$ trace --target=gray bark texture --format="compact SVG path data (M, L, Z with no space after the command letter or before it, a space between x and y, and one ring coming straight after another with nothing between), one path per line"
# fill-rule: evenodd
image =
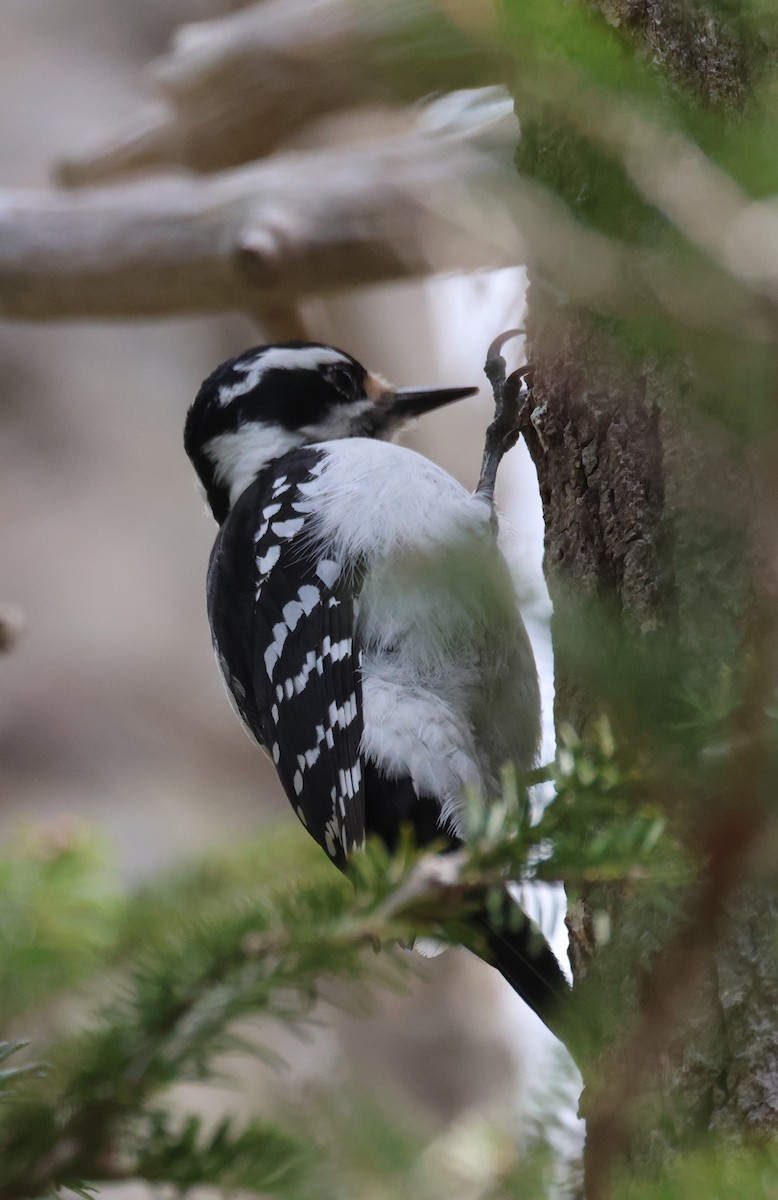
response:
M648 363L625 363L607 334L579 315L573 317L537 284L532 288L528 329L536 371L531 413L523 429L538 471L545 518L545 568L554 606L553 628L556 648L556 720L583 729L608 706L587 658L577 654L576 637L585 638L591 627L581 625L582 597L601 600L607 607L603 670L620 670L607 645L616 632L635 651L623 670L669 642L702 686L714 684L721 670L732 668L748 612L747 517L742 470L731 448L705 437L664 371ZM728 931L701 973L679 1042L662 1068L654 1103L643 1113L647 1123L632 1153L658 1164L670 1148L678 1148L705 1130L774 1130L778 1124L778 899L765 885L751 884L729 906ZM595 972L606 1001L601 1023L617 1029L637 1006L636 981L669 936L674 919L640 894L625 896L623 890L596 888L574 901L569 916L571 962L578 981ZM639 701L608 712L615 727L634 739L642 708ZM592 912L608 912L611 926L607 945L594 947ZM652 698L645 697L645 716L650 723ZM615 705L622 694L615 679ZM684 819L679 795L677 817ZM672 818L673 799L665 797Z
M556 722L584 731L605 710L616 729L656 767L657 800L688 841L705 846L700 830L687 827L706 812L704 786L690 797L681 762L657 762L652 739L678 681L712 695L723 678L736 674L753 609L754 560L748 549L753 518L746 452L700 410L693 376L683 361L662 362L625 347L608 322L573 306L550 277L533 264L526 335L536 378L522 429L537 469L545 519L545 568L554 608ZM654 1169L707 1132L742 1139L778 1130L778 897L773 879L738 850L718 881L690 888L680 916L647 892L599 885L570 898L570 960L582 996L595 981L602 1044L628 1033L619 1049L621 1079L609 1102L596 1099L608 1054L596 1056L585 1073L582 1113L590 1118L586 1163L586 1200L610 1194L602 1156L623 1156L642 1169ZM736 23L717 8L665 0L645 4L626 1L600 5L637 39L641 53L671 80L733 114L747 102L756 54ZM738 809L740 783L736 776L726 797L712 796L708 814L713 823L720 808ZM532 149L534 171L543 142L542 119ZM664 973L651 971L674 938ZM748 766L743 777L743 810L749 819ZM600 945L594 943L604 915L610 933ZM651 993L663 980L670 994ZM633 672L631 686L619 678Z

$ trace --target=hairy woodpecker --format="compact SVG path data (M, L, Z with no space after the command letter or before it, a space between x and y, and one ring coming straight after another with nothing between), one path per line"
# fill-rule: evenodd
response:
M454 847L462 837L465 794L498 795L500 769L507 760L527 769L536 759L540 729L539 691L534 660L507 566L497 546L492 489L499 459L517 435L495 434L477 491L472 495L437 465L391 440L411 419L478 390L471 387L414 390L393 388L342 350L316 343L291 342L253 348L219 366L204 382L187 416L184 442L220 528L211 556L207 584L208 611L215 651L231 699L246 728L270 756L297 817L339 868L370 832L394 848L403 823L412 825L418 845L444 838ZM515 904L506 891L502 918L486 905L473 917L485 955L548 1024L568 984L551 949L528 919L504 919Z

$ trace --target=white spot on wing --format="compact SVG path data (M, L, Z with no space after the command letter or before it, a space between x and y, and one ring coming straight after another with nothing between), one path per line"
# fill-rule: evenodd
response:
M279 659L285 642L289 632L288 626L280 621L273 628L273 641L265 651L264 660L268 677L272 678L275 667Z
M341 565L337 561L325 558L320 560L317 564L316 569L316 574L328 588L332 587L340 576L341 570Z
M273 533L279 537L286 539L291 538L301 530L305 522L303 517L275 522L272 527Z
M265 555L257 558L257 567L261 575L268 575L278 561L281 552L279 546L275 545L270 547Z
M262 512L263 519L256 531L254 537L255 545L262 541L268 532L270 520L281 510L281 504L270 504L265 507Z
M316 605L320 602L321 596L319 589L312 584L305 584L299 590L298 595L298 599L306 615L310 615Z
M295 629L304 611L302 605L298 600L288 602L283 608L282 613L283 617L288 626L290 631Z
M350 655L352 648L352 638L345 638L331 645L330 652L331 659L335 662L345 659Z
M286 693L291 695L290 686L298 694L303 691L307 683L308 679L316 664L316 653L314 649L307 653L305 661L300 672L285 682L284 687Z

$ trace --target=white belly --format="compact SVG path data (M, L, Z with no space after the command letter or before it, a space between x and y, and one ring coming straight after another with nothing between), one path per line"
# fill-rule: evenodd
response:
M341 562L360 548L364 556L364 583L359 598L358 634L363 651L364 754L393 774L409 774L419 791L440 798L443 822L459 833L464 790L494 795L502 764L509 760L526 769L535 759L539 735L539 699L534 661L507 566L496 545L487 502L470 494L445 472L411 450L374 440L349 439L326 444L327 460L320 476L308 487L316 491L317 535Z

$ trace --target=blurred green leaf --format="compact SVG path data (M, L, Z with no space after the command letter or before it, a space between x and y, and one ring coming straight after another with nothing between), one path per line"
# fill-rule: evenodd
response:
M24 830L6 845L0 861L0 890L4 899L0 913L0 1028L13 1015L49 1003L56 994L74 985L98 967L114 936L119 905L119 893L103 847L95 833L77 822L62 821Z

